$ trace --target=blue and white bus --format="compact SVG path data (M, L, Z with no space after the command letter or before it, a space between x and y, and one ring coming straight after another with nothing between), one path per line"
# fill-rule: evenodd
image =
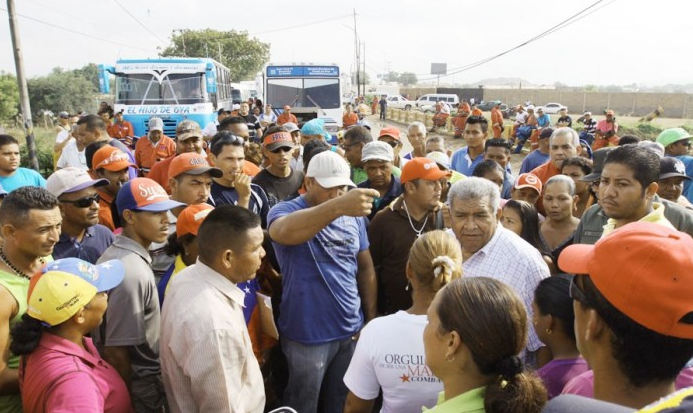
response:
M325 129L334 136L342 126L342 115L341 98L342 92L339 66L333 65L293 64L279 65L269 63L263 72L264 80L263 84L264 102L272 105L274 111L279 115L283 110L284 105L290 105L293 114L301 121L306 121L316 118L321 118L325 120Z
M195 120L203 129L208 123L216 121L217 110L221 108L232 109L232 95L231 78L229 69L212 59L206 58L159 58L155 59L130 59L118 60L114 66L99 65L99 80L101 93L110 93L109 73L115 75L115 96L114 109L116 113L122 111L125 119L131 122L136 136L145 136L148 132L148 121L152 116L162 118L164 125L164 132L167 136L174 137L177 124L185 119Z

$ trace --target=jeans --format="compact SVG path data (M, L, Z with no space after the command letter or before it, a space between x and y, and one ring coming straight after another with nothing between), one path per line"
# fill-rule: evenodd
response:
M282 337L281 342L282 349L287 358L289 373L288 385L284 393L284 404L289 406L301 413L315 413L318 408L318 399L322 394L324 413L342 413L348 391L343 379L354 352L356 342L349 338L344 340L315 345L307 345Z

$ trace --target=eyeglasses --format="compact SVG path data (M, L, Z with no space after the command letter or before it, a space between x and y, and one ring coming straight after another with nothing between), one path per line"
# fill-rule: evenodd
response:
M60 200L61 203L73 204L76 208L87 208L93 205L94 202L98 203L100 200L100 194L96 194L91 196L82 198L75 200Z
M591 306L588 298L585 294L580 288L577 283L577 275L572 278L572 280L569 289L569 294L572 299L580 302L587 306Z
M281 152L290 152L294 150L294 148L290 147L283 146L270 151L271 153L276 154L280 153Z
M681 140L679 143L684 146L689 147L691 146L691 142L688 140Z

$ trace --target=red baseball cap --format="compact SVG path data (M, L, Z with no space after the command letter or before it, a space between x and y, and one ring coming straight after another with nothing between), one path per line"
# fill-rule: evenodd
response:
M402 170L400 181L403 184L417 179L421 179L431 181L435 181L449 175L449 172L440 170L436 162L430 159L422 157L415 157L405 164Z
M180 206L184 206L187 204L171 200L165 190L154 180L147 178L136 178L124 184L120 189L116 198L116 202L118 213L122 214L124 210L155 212L167 211Z
M174 178L182 174L200 175L208 172L212 177L217 178L223 176L223 171L218 168L210 166L206 158L195 152L191 153L184 153L176 156L170 163L168 173L169 178Z
M200 204L195 204L187 207L178 215L176 226L176 236L179 238L185 235L190 234L197 236L201 224L204 219L214 208L211 205L204 203Z
M127 154L115 147L107 144L95 152L92 158L92 169L95 171L102 168L112 172L121 171L126 168L131 167L136 167L136 165L132 164Z
M381 129L379 134L379 138L385 136L389 136L399 141L400 139L400 132L398 128L394 127L386 127Z
M639 324L651 330L664 335L693 340L693 323L681 321L684 317L693 313L693 243L693 239L687 234L662 225L648 222L635 222L626 225L599 240L595 245L576 244L567 247L559 256L558 266L568 273L588 275L593 283L606 300L621 312Z
M515 182L514 187L515 189L528 188L534 188L541 195L543 186L541 181L536 175L529 173L525 173L520 175L519 175Z

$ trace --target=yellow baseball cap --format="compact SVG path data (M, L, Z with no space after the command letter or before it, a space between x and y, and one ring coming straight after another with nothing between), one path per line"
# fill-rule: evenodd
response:
M89 302L99 292L111 290L122 282L124 275L124 269L122 263L118 260L113 260L97 265L75 258L66 258L51 262L40 273L33 276L29 284L27 314L32 317L49 325L53 326L63 323L75 314Z

